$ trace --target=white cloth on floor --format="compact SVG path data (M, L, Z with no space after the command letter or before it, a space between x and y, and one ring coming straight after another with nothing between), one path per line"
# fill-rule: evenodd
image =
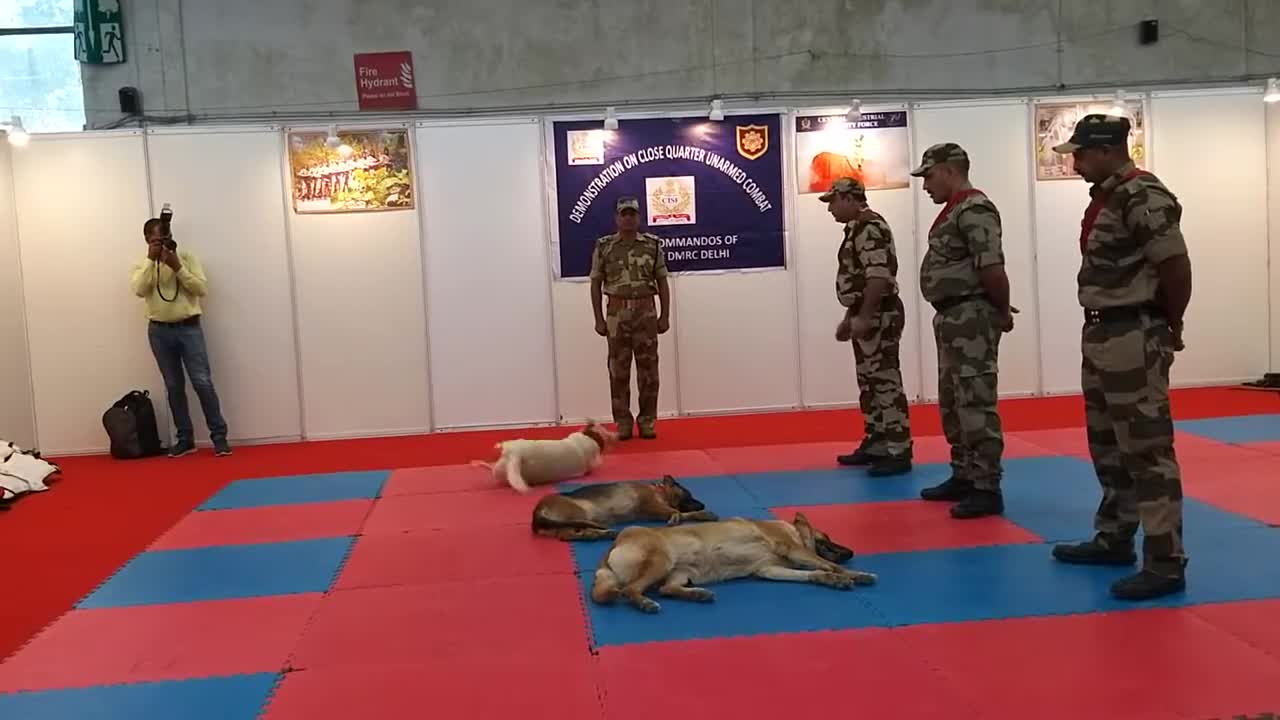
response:
M36 456L31 452L23 450L14 444L0 439L0 499L7 500L26 492L43 492L50 488L44 483L48 477L61 471L56 465Z

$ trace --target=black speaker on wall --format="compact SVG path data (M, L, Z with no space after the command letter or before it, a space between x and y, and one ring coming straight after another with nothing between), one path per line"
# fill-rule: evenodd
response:
M1150 45L1158 42L1159 36L1159 25L1157 19L1148 19L1139 23L1139 40L1141 45Z
M120 111L125 114L130 116L142 114L142 104L139 91L134 87L121 87L118 92Z

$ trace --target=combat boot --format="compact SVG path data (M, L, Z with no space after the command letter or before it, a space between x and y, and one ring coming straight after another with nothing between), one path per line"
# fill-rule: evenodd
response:
M633 435L633 426L629 423L618 423L616 427L616 436L619 441L626 441L631 439Z
M972 489L966 497L950 509L951 516L956 519L973 519L987 516L1004 514L1004 507L1002 494L996 491Z
M873 458L867 470L867 475L875 477L883 477L904 474L912 470L912 459L906 455L887 455Z
M1132 542L1110 544L1097 536L1087 542L1075 544L1057 544L1052 552L1054 558L1062 562L1073 564L1126 566L1135 563L1137 558Z
M639 429L639 437L643 439L656 439L657 435L655 429L652 425L642 424Z
M838 464L846 466L865 466L870 465L880 457L867 452L867 448L871 442L869 438L864 438L860 445L851 453L838 456L837 459Z
M964 500L972 490L973 486L970 481L957 477L953 474L950 478L936 486L924 489L920 493L921 498L927 501L945 501L954 502Z
M1118 599L1138 601L1152 599L1185 590L1185 576L1181 574L1174 576L1162 575L1145 569L1135 574L1117 581L1111 585L1110 590L1113 596Z

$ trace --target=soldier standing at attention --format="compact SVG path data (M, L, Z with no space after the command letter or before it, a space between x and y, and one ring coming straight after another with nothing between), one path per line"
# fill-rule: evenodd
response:
M654 439L659 389L658 335L668 331L671 305L665 256L659 237L639 231L639 200L633 196L617 199L615 210L616 232L598 239L593 252L590 279L596 333L608 338L608 357L613 416L619 440L631 439L633 430L630 399L632 358L636 364L639 411L635 419L641 438ZM661 311L655 309L654 294L660 297ZM602 294L608 296L607 309L603 300Z
M1082 264L1078 274L1078 299L1085 312L1082 333L1082 382L1089 448L1103 495L1094 519L1095 537L1086 543L1055 546L1053 556L1062 562L1125 566L1135 563L1134 538L1140 522L1144 534L1142 570L1113 584L1110 592L1119 599L1144 600L1184 590L1187 559L1182 538L1182 493L1168 393L1174 353L1182 349L1182 319L1191 295L1191 267L1180 223L1182 209L1175 195L1154 175L1137 169L1128 154L1129 119L1096 114L1080 119L1070 140L1052 149L1061 154L1072 154L1076 172L1093 187L1081 229Z
M846 310L834 333L838 342L852 341L860 396L859 405L864 418L864 436L861 444L853 453L836 458L841 465L868 465L868 475L885 476L908 472L911 468L912 445L907 403L900 367L899 347L905 321L905 312L896 281L898 265L892 231L883 216L868 207L864 186L852 177L836 179L828 191L818 197L836 221L844 225L844 238L837 253L836 296Z
M958 501L949 511L954 518L963 519L1002 514L1004 507L1001 489L1003 441L1002 424L997 410L998 348L1002 334L1013 328L1009 283L1004 266L1001 217L993 202L969 182L970 161L966 152L954 142L934 145L923 152L922 164L910 173L923 179L924 190L936 204L944 205L928 233L928 249L922 261L920 280L922 295L936 310L932 325L938 353L939 401L943 429L951 449L952 476L946 481L920 493L925 500Z

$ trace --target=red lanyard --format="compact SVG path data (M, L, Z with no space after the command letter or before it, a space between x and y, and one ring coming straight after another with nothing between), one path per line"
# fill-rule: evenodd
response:
M939 225L950 212L960 201L969 196L980 192L977 188L970 188L958 191L952 195L931 226L930 233Z
M1080 247L1082 255L1085 251L1087 246L1087 240L1097 219L1101 212L1107 199L1114 190L1113 189L1097 193L1087 208L1081 223ZM1119 185L1141 175L1150 175L1149 172L1139 169L1135 169L1124 175L1116 185Z

